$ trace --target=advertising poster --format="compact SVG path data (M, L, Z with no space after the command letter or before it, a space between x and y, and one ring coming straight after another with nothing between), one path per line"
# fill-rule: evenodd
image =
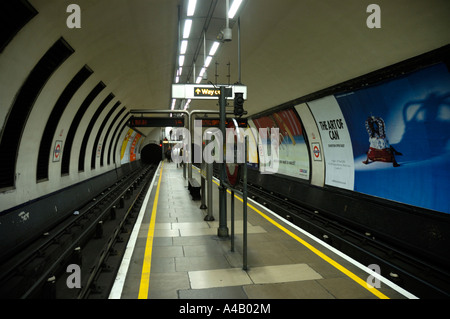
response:
M325 163L325 184L349 190L353 190L354 184L354 165L352 145L348 128L347 123L334 96L330 96L307 103L314 117L322 139L322 152Z
M255 126L252 120L248 120L248 125L249 127L245 130L252 134L248 134L249 137L248 142L249 140L248 159L248 166L254 168L254 169L258 169L258 144L257 146L258 135L255 136L253 133L257 133L258 131Z
M133 140L130 151L130 162L132 162L136 160L136 155L135 151L137 142L138 142L141 137L141 135L137 133Z
M123 160L128 143L129 140L134 131L131 129L129 129L122 143L121 152L121 160Z
M121 156L121 162L122 164L130 162L130 152L132 143L129 142L132 141L133 141L137 133L134 130L130 129L127 133L124 140L122 145Z
M450 202L448 198L450 191L450 74L445 64L438 64L397 79L382 84L357 91L335 96L348 125L353 147L355 178L354 190L363 193L424 208L450 213Z
M310 176L309 159L309 152L303 134L303 129L298 116L294 109L287 109L268 116L261 117L253 120L254 125L257 129L264 128L268 128L268 137L263 136L259 144L260 166L261 172L269 173L275 173L309 180ZM278 147L271 147L271 135L274 128L278 128Z
M258 143L258 147L259 163L260 172L264 174L271 173L278 173L279 164L277 159L279 155L278 154L278 148L271 145L271 136L272 132L271 128L275 128L275 125L272 119L268 117L261 117L257 119L253 119L253 122L259 135ZM259 130L266 127L267 131L265 135L263 130Z

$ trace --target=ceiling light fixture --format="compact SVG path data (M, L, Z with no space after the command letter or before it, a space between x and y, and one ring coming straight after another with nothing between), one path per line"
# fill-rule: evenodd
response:
M197 0L189 0L187 12L187 16L189 16L189 17L194 15L196 6Z
M218 49L220 45L220 42L214 42L214 43L211 49L209 54L210 56L214 56Z
M192 21L191 19L187 19L185 22L184 30L183 34L183 38L185 39L189 38L190 33L192 25Z
M191 99L188 99L185 104L184 109L185 110L187 110L188 109L191 102Z
M182 55L179 57L179 66L182 67L184 65L185 57L186 56Z
M233 19L235 16L241 4L242 4L242 0L234 0L228 13L228 17L231 19Z
M212 56L208 56L205 61L205 66L206 68L209 67L210 64L212 60Z
M188 44L188 41L187 40L183 40L181 44L180 50L180 54L182 54L182 55L186 53Z

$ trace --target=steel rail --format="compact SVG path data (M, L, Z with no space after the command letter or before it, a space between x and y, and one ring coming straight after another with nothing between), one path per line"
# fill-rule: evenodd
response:
M91 223L83 230L77 235L77 239L72 242L65 250L57 259L53 261L44 273L36 280L32 286L27 289L25 293L21 297L21 299L25 299L29 297L47 278L49 278L52 273L54 273L59 264L71 255L75 248L86 238L92 233L100 220L104 219L105 215L107 215L112 207L116 204L112 202L103 209L102 208L102 212L98 213L97 218L94 217L94 222ZM118 198L125 195L138 177L135 176L142 176L142 174L136 174L140 171L136 171L134 175L127 177L124 182L126 186L119 194ZM70 225L74 225L79 218L83 218L84 215L89 213L91 210L87 211L75 221ZM119 184L118 187L123 186L123 184ZM60 234L66 230L62 229ZM93 207L95 209L99 204Z

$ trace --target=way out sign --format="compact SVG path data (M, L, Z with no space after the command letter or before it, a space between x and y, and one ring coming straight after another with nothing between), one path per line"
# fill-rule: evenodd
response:
M62 143L64 142L56 140L53 155L53 162L57 162L60 161L61 156L62 152Z
M220 95L220 86L216 86L196 84L172 84L172 99L218 99ZM227 99L234 99L236 93L242 93L245 101L247 98L247 86L243 85L234 85L230 86L224 86L230 89L231 93L226 96Z

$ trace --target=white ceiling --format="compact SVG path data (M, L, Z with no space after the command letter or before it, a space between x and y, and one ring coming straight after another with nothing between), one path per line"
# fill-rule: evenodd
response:
M381 29L369 29L366 24L368 5L375 1L359 0L245 0L241 12L242 82L248 86L249 97L245 107L251 115L283 103L446 45L450 42L450 0L376 0L381 9ZM176 70L178 39L178 5L182 6L180 18L184 18L184 0L75 0L82 10L82 28L70 30L65 25L67 1L53 0L29 0L44 17L52 20L50 26L64 37L88 65L112 88L115 95L130 109L169 109L171 102L171 88ZM201 36L211 3L215 7L207 33L207 52L218 33L225 25L225 0L198 0L197 9L187 58L194 56L195 49L200 48L196 70L198 74L203 61L203 40ZM220 84L228 84L228 62L231 70L230 83L238 81L237 66L237 25L233 19L233 41L222 45L208 70L209 80L215 82L215 62L219 62L218 71ZM216 102L192 101L191 109L216 107ZM194 43L199 41L201 45L197 47Z

